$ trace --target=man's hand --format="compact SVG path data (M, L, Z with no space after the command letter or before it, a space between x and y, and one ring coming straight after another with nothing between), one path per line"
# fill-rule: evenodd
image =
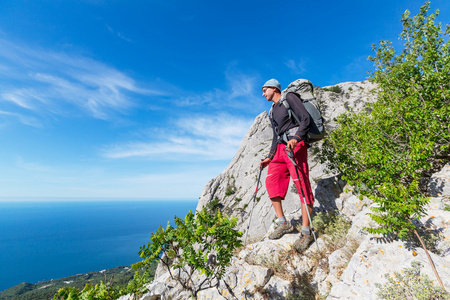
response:
M287 145L288 149L292 151L293 152L298 142L296 139L292 139L288 141Z
M260 168L265 168L271 161L271 159L269 158L268 158L264 159L264 160L260 162Z

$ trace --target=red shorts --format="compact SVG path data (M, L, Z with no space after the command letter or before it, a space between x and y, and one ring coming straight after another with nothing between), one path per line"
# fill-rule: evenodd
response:
M303 198L294 164L290 160L286 152L286 146L283 144L278 144L276 153L269 165L266 180L266 188L271 199L277 197L285 198L289 185L290 177L292 177L303 204ZM313 204L314 198L311 188L309 178L309 169L307 159L307 147L303 140L297 144L294 150L294 158L298 166L298 172L300 177L301 187L305 195L306 201L309 204Z

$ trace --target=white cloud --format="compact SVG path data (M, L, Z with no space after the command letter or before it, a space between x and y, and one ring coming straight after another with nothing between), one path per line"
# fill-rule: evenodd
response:
M16 119L23 124L35 127L42 127L42 125L36 118L24 116L20 114L16 113L6 112L8 111L0 111L0 115L1 115L5 118L9 118ZM6 125L4 124L1 125L0 128L2 128Z
M60 114L65 115L74 108L79 111L89 114L96 118L107 119L112 115L125 113L135 105L130 95L162 95L161 91L140 88L132 78L110 66L86 57L54 52L48 50L17 45L7 41L0 39L0 64L3 69L7 69L8 73L2 76L0 99L16 105L16 111L10 107L9 111L15 112L19 109L39 114Z
M217 89L217 88L201 93L196 93L192 95L185 96L178 98L174 102L175 105L182 106L189 106L208 105L215 108L224 107L247 107L254 107L258 102L259 94L255 94L255 90L259 92L259 88L256 85L257 77L251 76L237 72L226 71L225 76L227 85L227 89Z
M25 162L23 158L21 157L17 157L16 164L18 168L28 171L31 171L43 173L52 173L57 171L58 170L53 167L52 167L33 162Z
M169 130L160 129L161 135L158 140L147 142L130 142L125 144L109 146L101 152L103 156L109 158L119 158L142 157L154 159L161 159L174 160L190 158L191 159L212 160L226 160L232 158L251 124L252 120L247 120L232 116L223 114L218 116L208 116L190 117L181 119L176 122L174 127Z
M255 89L260 90L256 86L256 77L247 75L240 72L233 71L229 69L225 73L226 78L230 87L231 94L229 95L230 99L253 96Z
M28 109L34 109L30 100L34 98L36 99L36 95L29 90L23 89L18 89L13 92L6 92L2 94L3 99L11 102L23 108Z
M118 37L126 41L127 42L131 43L132 41L132 40L126 37L120 32L118 32L117 35Z
M110 33L117 36L118 37L123 40L130 43L132 42L132 40L124 36L121 32L117 32L110 26L106 24L105 25Z
M298 75L305 73L306 70L305 66L305 62L301 60L302 61L296 61L292 59L290 59L285 62L285 65L290 69L296 74L300 74Z

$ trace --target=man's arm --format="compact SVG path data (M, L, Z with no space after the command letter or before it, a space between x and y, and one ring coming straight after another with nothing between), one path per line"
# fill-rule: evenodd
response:
M270 119L272 126L273 133L273 137L271 146L270 151L268 157L263 160L260 164L260 168L264 168L270 163L274 156L276 152L277 148L277 136L275 132L275 127L273 123L272 119Z

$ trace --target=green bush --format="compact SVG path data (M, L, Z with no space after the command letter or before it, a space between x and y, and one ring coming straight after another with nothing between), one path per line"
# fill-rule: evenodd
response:
M442 300L449 299L450 295L440 287L434 285L433 283L426 274L421 274L420 269L422 266L420 262L414 261L411 264L411 268L406 268L401 272L394 272L394 276L387 274L383 275L387 281L386 283L382 285L378 283L375 284L378 289L377 295L380 299L393 300Z
M229 178L229 181L226 188L225 195L225 196L229 196L235 193L236 193L237 190L235 184L235 180L234 176L231 176L231 178Z
M153 276L156 266L154 263L150 268L146 269L141 276L140 271L136 271L134 277L125 285L114 284L114 275L110 278L109 283L105 274L105 281L102 281L98 284L94 285L90 283L86 284L82 291L75 287L66 287L62 288L53 296L52 300L111 300L119 298L121 296L131 294L137 296L141 296L147 291L146 286L153 278Z
M328 91L340 94L344 92L343 91L341 88L342 87L340 87L336 85L337 86L333 86L329 88L323 88L324 91Z
M347 242L346 238L349 228L350 230L351 223L347 221L336 211L328 211L324 212L318 212L312 221L313 222L313 226L316 232L323 236L325 242L328 248L333 251L344 246Z
M141 248L140 255L144 260L134 265L135 268L148 267L153 261L158 261L167 269L171 278L179 282L184 289L189 291L195 300L199 291L213 287L217 287L225 272L225 268L230 264L234 250L242 246L240 238L243 234L235 229L237 219L223 216L219 209L216 214L210 214L205 207L195 215L190 211L183 220L175 217L176 228L169 225L164 229L160 226L158 230L151 235L150 242ZM206 275L206 279L195 277L194 270Z
M220 203L220 201L217 196L213 199L213 200L206 204L206 208L210 214L216 214L218 211L219 210L223 208L223 204Z
M375 228L365 228L369 233L382 234L394 234L406 241L413 233L420 241L420 236L412 219L419 219L425 215L426 205L429 201L426 195L427 182L432 172L438 170L450 160L450 39L450 23L442 32L441 25L435 23L439 11L429 15L430 2L426 1L417 16L411 19L409 10L402 15L403 29L400 36L405 42L401 53L397 54L389 41L381 41L379 47L372 46L377 55L368 58L375 63L376 69L372 74L371 80L377 84L377 101L371 105L366 112L344 114L337 118L337 128L325 139L322 153L330 168L342 172L342 178L355 188L355 192L368 197L377 205L372 206L369 215L379 226ZM435 266L429 261L439 282L443 285Z
M225 193L225 196L229 196L235 193L236 191L234 187L228 186Z
M402 15L403 29L401 37L405 42L402 52L398 56L389 41L381 41L379 47L374 46L375 56L369 58L376 64L376 71L372 72L372 80L378 85L378 100L370 106L371 112L351 113L342 115L337 119L337 129L330 133L324 144L322 153L330 168L343 172L343 179L355 187L355 191L373 200L378 206L372 206L370 216L381 226L367 229L372 233L396 233L401 239L407 239L415 227L411 219L418 219L425 214L425 206L429 200L423 192L431 170L437 169L450 160L450 42L448 38L450 31L450 23L443 33L440 24L434 23L439 11L428 16L429 2L425 2L416 18L411 18L408 10Z

